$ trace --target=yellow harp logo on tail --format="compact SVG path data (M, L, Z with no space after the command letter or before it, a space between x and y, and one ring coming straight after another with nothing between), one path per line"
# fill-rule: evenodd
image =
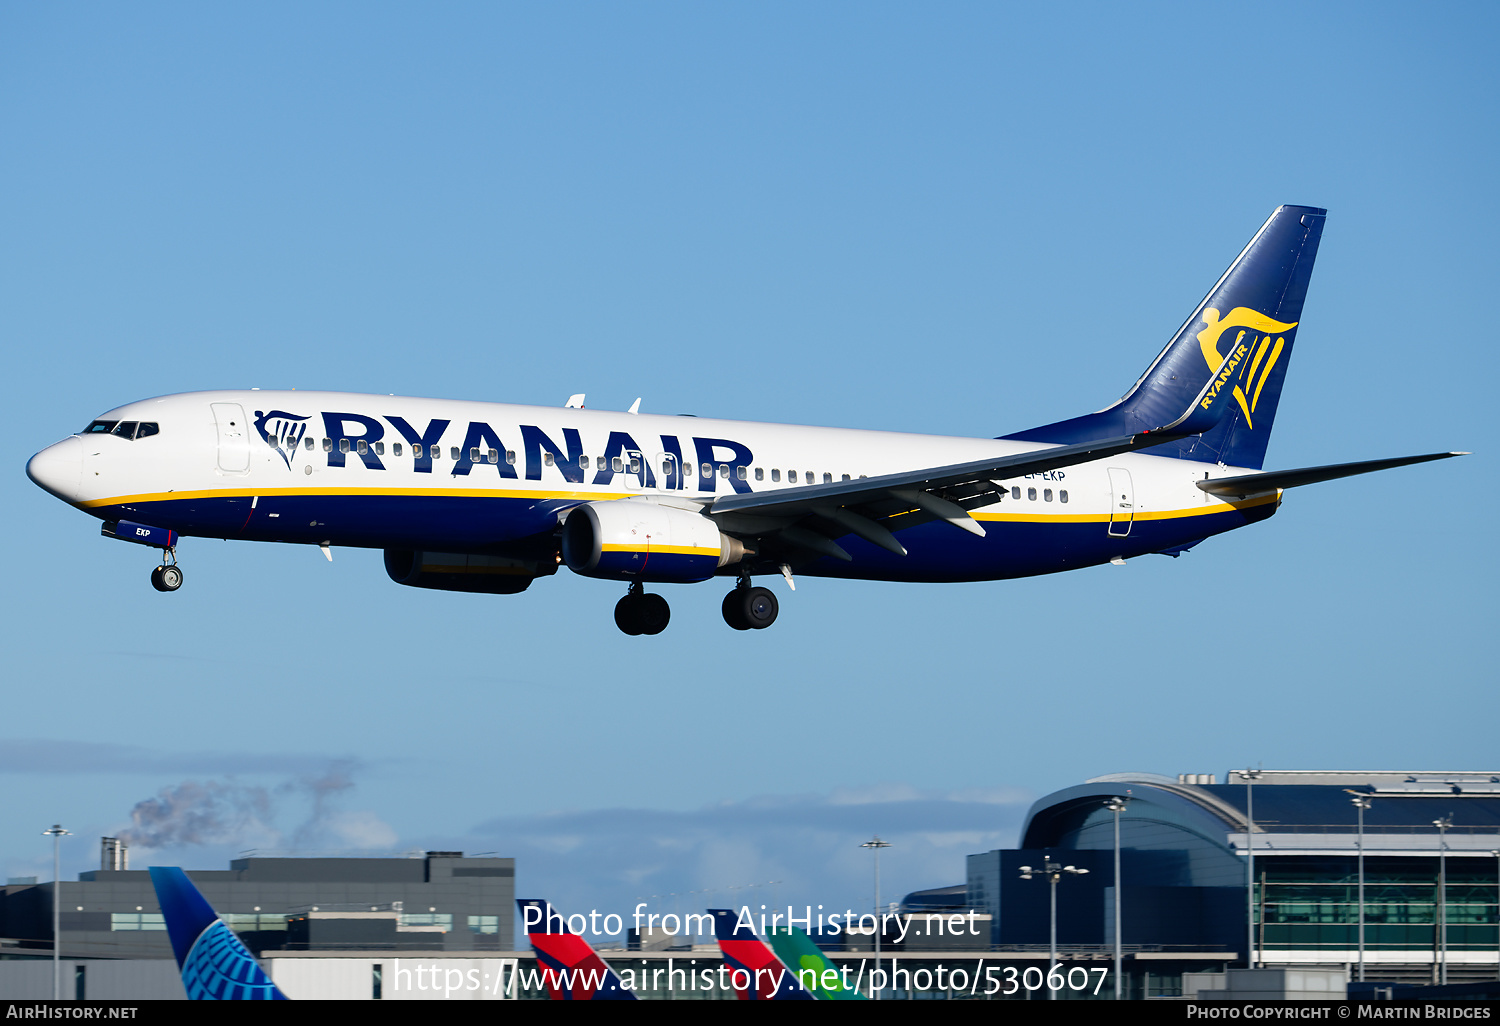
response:
M1200 405L1205 409L1211 406L1220 393L1232 383L1232 393L1244 414L1247 427L1254 428L1252 416L1269 375L1283 353L1286 338L1278 334L1294 328L1298 322L1280 322L1246 307L1236 307L1223 317L1217 309L1209 308L1204 313L1205 328L1196 336L1210 370L1219 372ZM1226 353L1219 350L1219 339L1230 329L1239 329Z

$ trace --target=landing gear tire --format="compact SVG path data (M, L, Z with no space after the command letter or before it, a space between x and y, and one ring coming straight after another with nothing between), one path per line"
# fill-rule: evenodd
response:
M726 623L736 630L765 629L775 622L779 611L779 605L773 592L761 587L740 587L729 593L722 602L721 610Z
M668 625L670 618L670 609L668 603L659 594L650 593L637 596L637 621L641 626L641 634L654 635L661 633Z
M724 620L731 628L742 631L751 629L750 624L745 620L741 601L743 592L747 589L737 589L727 594L722 602L721 609Z
M642 629L638 622L636 615L636 603L634 595L628 595L619 600L614 610L614 618L618 628L625 634L631 636L636 636L642 634Z
M774 594L766 588L756 587L747 590L742 601L746 621L752 629L764 629L774 624L779 612L779 604Z
M659 594L649 594L634 589L617 603L614 615L617 626L624 633L631 636L660 634L667 626L670 619L670 609L668 603Z
M153 570L151 574L151 582L154 588L161 592L173 592L180 588L183 582L183 573L175 564L164 564Z

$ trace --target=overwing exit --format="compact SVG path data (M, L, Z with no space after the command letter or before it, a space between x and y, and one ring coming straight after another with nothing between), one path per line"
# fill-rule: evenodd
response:
M667 600L644 586L734 579L720 609L735 630L765 629L779 616L777 595L755 579L819 576L910 582L998 580L1058 572L1155 553L1176 555L1206 539L1271 517L1287 488L1457 455L1450 452L1269 472L1262 469L1327 211L1284 205L1273 213L1124 397L1102 411L988 440L661 416L587 409L580 394L559 408L318 392L249 390L178 394L126 404L33 456L26 468L34 483L102 522L102 534L162 551L151 581L159 591L175 592L184 579L175 554L182 537L207 537L318 546L331 560L333 547L380 549L391 580L414 588L515 595L564 566L579 575L626 583L614 620L627 635L657 635L671 619Z

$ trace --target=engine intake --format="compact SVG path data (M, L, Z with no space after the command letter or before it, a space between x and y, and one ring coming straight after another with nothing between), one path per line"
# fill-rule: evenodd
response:
M596 578L634 580L665 583L694 583L711 578L719 567L742 561L748 551L740 541L722 533L710 517L646 501L628 499L584 504L572 509L563 525L562 548L564 562L575 573Z

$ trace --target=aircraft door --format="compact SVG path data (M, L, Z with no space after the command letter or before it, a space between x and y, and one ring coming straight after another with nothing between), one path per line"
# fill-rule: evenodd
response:
M211 407L216 424L218 444L218 466L220 470L229 473L247 473L250 465L250 451L247 424L243 408L238 403L212 403Z
M636 450L622 450L622 455L625 462L625 471L627 476L635 479L635 483L642 491L655 486L655 478L643 452Z
M677 456L671 453L659 453L656 460L656 464L661 473L660 487L666 490L678 490L683 487L682 470L680 462Z
M1110 514L1108 534L1115 537L1125 537L1130 533L1134 511L1134 501L1132 481L1129 471L1122 468L1108 468L1108 473L1111 493L1109 506Z

